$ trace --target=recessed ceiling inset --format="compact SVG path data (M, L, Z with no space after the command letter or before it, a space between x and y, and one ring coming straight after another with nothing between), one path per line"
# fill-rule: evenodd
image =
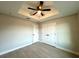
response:
M43 11L51 11L51 9L46 9L48 8L44 9L43 10L43 6L44 2L42 1L40 1L39 5L35 8L28 7L29 10L34 10L36 12L32 14L33 16L37 14L39 16L44 16L46 14L43 14Z
M22 15L30 17L39 21L42 19L44 19L48 17L58 15L58 11L55 7L52 2L47 1L43 2L37 1L38 2L34 1L30 1L26 2L25 4L23 4L18 13ZM31 9L33 10L30 10Z

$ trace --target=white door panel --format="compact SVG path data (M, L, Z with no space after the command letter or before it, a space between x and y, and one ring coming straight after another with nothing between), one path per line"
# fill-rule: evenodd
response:
M42 41L46 43L54 46L55 45L57 41L56 36L56 23L46 23L42 25Z
M33 37L33 42L37 42L39 39L39 35L38 24L33 24L33 35L32 33Z

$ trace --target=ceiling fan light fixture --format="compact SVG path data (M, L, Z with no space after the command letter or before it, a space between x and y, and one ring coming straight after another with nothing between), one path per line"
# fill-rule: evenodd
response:
M40 7L39 5L39 9L42 9L41 5Z
M41 15L41 11L39 9L37 12L38 15Z

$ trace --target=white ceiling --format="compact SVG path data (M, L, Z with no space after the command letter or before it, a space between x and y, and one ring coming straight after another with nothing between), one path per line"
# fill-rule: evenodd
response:
M54 7L56 7L56 9L59 11L59 14L54 16L51 16L47 18L41 19L41 21L40 22L46 21L46 20L49 20L52 19L52 20L56 18L63 17L65 16L71 15L76 13L78 13L79 10L79 1L51 1L52 4L54 4L52 5L53 8L53 5L54 5ZM8 15L19 17L25 19L28 18L28 16L25 16L18 14L19 9L22 7L23 4L25 4L25 3L28 4L29 6L32 6L32 4L30 4L31 2L28 2L28 1L27 2L26 1L24 2L24 1L8 1L6 2L6 1L3 2L3 1L0 1L0 12L1 14L7 14ZM31 20L31 21L39 22L38 20L35 20L36 19L31 18L27 20ZM45 5L51 5L46 3L46 2ZM33 6L36 6L38 3L36 3L36 5ZM35 3L34 3L35 4ZM30 4L30 5L29 4Z

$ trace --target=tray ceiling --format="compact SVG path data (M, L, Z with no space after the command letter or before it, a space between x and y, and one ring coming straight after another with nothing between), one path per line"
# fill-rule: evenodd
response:
M21 8L25 7L24 6L27 8L29 6L31 6L35 8L38 4L39 2L34 1L36 2L30 1L0 1L0 13L3 14L14 16L19 17L23 19L29 18L29 17L31 18L27 20L30 20L36 22L41 22L46 21L51 19L52 20L56 18L62 17L70 15L77 13L78 13L79 9L79 1L53 1L47 2L49 1L46 2L45 0L44 7L44 8L53 8L51 9L56 8L56 12L57 10L58 12L57 11L58 15L54 15L54 16L50 14L52 13L50 12L51 13L47 12L45 12L43 13L49 14L52 16L46 17L41 19L40 21L35 19L36 18L31 17L32 16L26 16L19 14L20 10L25 10ZM30 12L30 13L35 11L27 10L26 8L27 11L26 11L23 13L27 12L28 15L28 11ZM28 6L26 6L26 5L27 5ZM51 7L49 7L49 6L50 6ZM47 14L47 16L48 16L48 15Z
M48 9L48 8L52 10L50 11L43 11L41 12L45 15L43 16L39 15L41 14L31 15L37 11L34 11L27 8L29 7L36 8L39 4L39 2L33 1L31 2L27 2L24 4L23 5L20 9L18 13L21 15L26 16L27 16L34 19L38 21L40 21L48 17L58 15L58 10L54 7L53 3L49 2L48 1L44 2L43 9Z

